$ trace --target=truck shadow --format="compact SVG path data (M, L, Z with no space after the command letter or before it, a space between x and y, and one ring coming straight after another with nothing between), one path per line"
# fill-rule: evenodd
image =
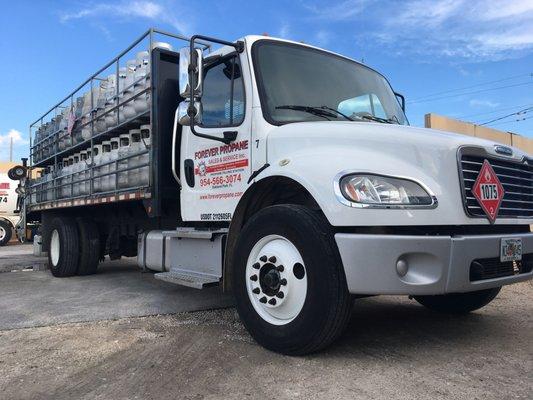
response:
M465 315L447 315L434 312L426 309L413 300L397 296L384 296L375 298L359 299L355 301L349 325L343 336L325 354L341 354L355 358L368 357L386 359L392 362L399 359L418 358L421 352L447 352L452 347L456 349L462 347L466 350L472 350L476 348L487 349L504 341L511 343L514 335L511 330L512 316L508 314L511 310L496 310L492 304L481 310ZM495 299L496 307L499 299Z

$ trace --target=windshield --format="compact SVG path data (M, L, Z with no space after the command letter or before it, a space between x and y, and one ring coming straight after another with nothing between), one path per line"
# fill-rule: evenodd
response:
M279 124L293 122L327 120L348 120L408 124L406 118L387 80L381 75L369 68L339 56L319 50L293 44L264 40L256 43L253 48L253 58L265 117L270 123Z

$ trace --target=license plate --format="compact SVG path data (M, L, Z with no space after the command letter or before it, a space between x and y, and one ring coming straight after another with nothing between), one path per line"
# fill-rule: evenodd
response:
M522 259L522 240L514 238L501 238L500 257L500 262L518 261Z

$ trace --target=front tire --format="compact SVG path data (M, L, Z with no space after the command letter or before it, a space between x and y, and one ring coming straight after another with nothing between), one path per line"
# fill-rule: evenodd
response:
M257 342L269 350L290 355L303 355L318 351L329 345L343 333L350 316L351 302L340 257L328 222L319 214L299 205L276 205L261 210L246 223L237 242L233 275L233 285L238 313L247 329Z
M79 243L78 232L75 220L71 218L63 217L57 217L52 220L49 230L48 255L50 270L55 277L66 277L76 275L78 267L79 253Z
M11 240L12 234L12 228L10 224L6 221L4 220L0 220L0 246L8 245L6 244Z
M426 296L415 296L414 299L425 307L437 312L451 314L465 314L481 308L488 304L497 296L501 289L501 287L465 293L458 293L442 295Z

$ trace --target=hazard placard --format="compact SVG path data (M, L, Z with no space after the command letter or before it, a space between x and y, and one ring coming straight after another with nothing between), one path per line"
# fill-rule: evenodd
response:
M497 217L502 200L503 202L504 193L504 189L494 170L488 161L484 160L482 167L472 189L472 192L491 223L494 223Z

